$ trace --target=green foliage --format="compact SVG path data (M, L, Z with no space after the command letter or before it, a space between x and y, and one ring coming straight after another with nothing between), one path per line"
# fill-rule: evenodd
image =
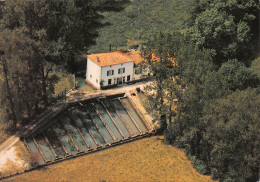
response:
M207 172L207 167L205 163L201 160L197 159L195 156L191 156L188 154L187 156L193 165L196 170L200 173L202 174L206 174L208 171Z
M237 89L241 90L246 88L249 87L254 87L258 85L259 83L259 79L253 69L247 68L241 63L236 60L230 60L222 65L218 71L218 77L219 77L221 81L221 85L223 89L231 91L235 91Z
M195 11L196 6L196 2L187 0L152 0L152 4L150 0L132 0L126 7L123 11L115 13L113 12L105 14L104 24L105 23L111 24L110 25L99 30L100 35L97 39L97 44L89 49L92 52L107 52L109 49L109 45L111 45L115 48L117 47L118 49L123 48L130 47L134 44L140 44L148 40L161 32L167 33L171 33L175 31L184 32L187 30L186 24L190 23L190 19L192 18L192 12Z
M259 4L258 0L239 1L227 0L218 0L214 1L207 1L205 9L195 14L196 18L193 26L191 27L189 32L193 40L199 45L204 48L211 49L215 52L214 61L218 65L230 59L236 59L244 63L248 66L250 63L249 61L256 57L257 52L259 48L258 39L257 37L259 32L259 18L258 14L259 10Z
M260 96L256 89L248 89L244 91L236 91L226 97L219 99L212 103L209 107L204 109L203 121L206 127L206 132L204 136L211 146L210 155L210 166L215 169L213 176L217 177L219 176L222 180L229 177L234 181L258 181L259 175L260 154L259 153L260 147L259 140L260 124L259 120L260 112Z
M172 111L167 109L168 105L174 98L178 99L176 115L172 124L168 125L165 134L167 141L178 147L184 148L187 152L195 168L202 173L207 173L212 169L212 176L217 179L226 180L245 181L250 178L254 178L255 173L253 171L258 171L257 165L253 165L251 173L245 178L239 178L236 168L221 170L211 163L215 155L213 148L213 143L205 136L216 133L223 136L221 143L224 139L228 142L232 142L231 137L223 135L224 131L216 130L218 123L220 113L216 113L214 109L211 110L215 114L216 126L212 126L212 130L207 130L211 125L210 119L206 123L204 117L208 110L216 100L225 97L236 90L244 90L250 87L256 87L259 82L257 75L250 68L246 68L243 64L235 60L231 60L225 63L218 69L213 60L214 53L212 50L202 49L190 42L188 37L163 35L160 35L150 40L153 43L145 45L147 46L143 53L145 58L150 64L155 80L154 85L149 89L155 91L153 97L148 97L148 99L155 107L154 108L165 115L170 116ZM225 156L221 155L222 160L215 160L220 162L221 167L225 166L229 166L233 155L232 151L226 151L227 161L223 160ZM223 107L223 111L232 116L232 107L228 108ZM170 60L175 57L176 67L171 67ZM167 97L165 96L173 90L173 97ZM250 171L246 166L240 166L241 170L245 169ZM245 99L238 104L247 104ZM242 132L245 129L237 127L238 131ZM240 119L234 117L233 120L240 121ZM241 155L247 155L244 150ZM171 83L175 86L171 88ZM235 149L238 150L242 145ZM253 111L252 113L248 115L253 115Z
M146 87L146 90L151 93L148 99L148 105L150 105L150 108L157 112L159 116L161 129L163 132L167 127L166 114L169 119L169 123L171 123L171 119L173 112L173 108L174 104L173 101L176 97L174 93L177 89L173 83L174 77L177 73L174 66L175 64L174 60L175 56L173 50L176 50L180 48L181 40L184 37L178 33L164 35L160 33L159 35L154 37L151 41L148 41L145 45L143 49L142 54L146 61L145 61L149 66L151 73L153 74L154 82Z
M12 1L6 1L1 8L3 15L0 20L0 27L1 61L4 71L5 86L1 97L7 97L6 104L10 107L9 112L14 122L14 125L25 117L30 118L39 111L39 107L44 107L48 105L48 99L55 91L54 86L59 80L58 76L54 74L50 74L54 69L58 65L70 71L75 72L76 66L76 56L87 50L90 45L94 44L95 39L98 35L97 29L105 26L101 21L103 18L102 12L111 11L120 11L122 7L127 1L119 0L104 0L100 1L90 0L86 1L80 0L63 0L59 1L49 0L14 0Z

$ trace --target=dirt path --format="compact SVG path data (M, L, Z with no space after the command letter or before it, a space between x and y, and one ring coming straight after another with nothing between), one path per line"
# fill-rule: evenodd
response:
M19 133L16 133L16 134L10 137L4 142L0 145L0 174L3 173L4 170L7 170L5 169L11 166L9 165L16 166L23 166L23 161L18 158L16 154L16 147L14 146L19 140Z
M19 141L19 133L16 134L10 137L4 142L1 144L0 145L0 157L2 157L2 153L6 152L7 151L14 145Z

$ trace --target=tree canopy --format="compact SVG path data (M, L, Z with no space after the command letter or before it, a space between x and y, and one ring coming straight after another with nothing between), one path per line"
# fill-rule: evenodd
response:
M155 55L157 61L150 63L155 81L153 86L147 88L154 94L148 98L155 111L166 117L159 118L167 141L173 145L184 149L198 171L204 174L210 174L215 179L222 181L256 181L259 177L259 156L257 152L260 145L255 141L256 133L259 133L259 120L256 116L259 112L259 92L254 88L259 87L259 78L255 72L248 67L257 54L259 31L258 33L259 18L257 14L259 6L257 1L218 1L196 1L195 6L191 12L192 16L185 25L182 34L170 33L163 31L156 36L151 36L150 40L145 41L143 53L146 60L150 60ZM173 58L176 65L173 67L167 64ZM173 100L178 100L174 107L168 109Z
M95 43L95 39L98 35L98 29L106 25L102 21L103 17L102 13L109 11L119 11L123 9L124 5L128 1L118 0L103 0L99 1L89 0L85 1L81 0L62 0L58 1L50 0L15 0L11 1L7 1L1 6L0 23L0 35L1 53L0 57L3 70L2 74L4 78L3 91L1 94L2 101L6 103L8 112L15 124L25 118L31 119L39 110L39 107L44 107L48 105L48 101L54 92L54 84L59 80L58 76L54 74L50 74L54 67L59 67L70 71L74 73L76 68L75 63L76 57L87 50L89 46Z

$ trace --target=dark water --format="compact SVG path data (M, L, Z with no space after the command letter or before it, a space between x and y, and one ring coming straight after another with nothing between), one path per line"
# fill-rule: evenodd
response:
M91 132L98 144L99 145L105 145L106 143L100 134L96 127L93 123L90 117L87 113L83 108L79 108L79 114L81 117L83 122L90 132Z
M63 145L66 149L67 151L70 155L72 154L76 154L77 152L77 150L69 137L66 132L63 128L63 127L60 123L56 122L53 127L53 130L56 132L60 139Z
M107 100L103 101L103 102L108 111L112 117L114 121L117 125L118 127L122 132L125 138L127 138L131 135L130 134L127 129L123 123L120 119L116 112L110 104L111 103Z
M108 143L112 143L113 141L113 140L112 136L111 136L106 128L97 114L94 109L93 106L89 105L86 108L89 110L90 114L90 116L94 121L97 125L105 139Z
M45 162L36 145L37 143L45 159L51 161L55 160L56 155L60 158L64 158L67 154L74 155L80 151L86 151L90 148L95 148L98 146L103 146L109 143L127 138L133 135L148 131L148 130L142 120L132 106L128 98L122 98L121 101L118 99L100 101L96 101L92 103L88 103L84 105L78 105L74 106L60 117L60 119L50 126L45 129L46 130L35 137L36 143L34 143L33 138L27 138L26 140L29 149L31 153L34 153L38 156L40 165L45 163Z
M78 131L76 126L72 124L69 117L67 116L60 120L64 123L64 124L66 128L72 137L75 143L80 151L86 151L88 148L84 141L80 135Z
M45 134L53 148L53 149L58 157L61 158L65 157L66 153L63 148L62 145L56 136L54 130L53 132L52 128L47 128L49 129L45 130Z
M77 109L73 110L72 109L70 116L71 118L74 122L76 126L76 127L80 128L81 131L84 137L87 142L87 143L90 147L91 148L95 148L96 146L96 145L93 139L89 133L89 132L85 127L80 117L79 116L77 111L75 110Z
M31 155L33 155L37 156L38 160L40 165L45 164L45 163L38 150L32 138L28 138L27 137L26 142L31 153Z
M128 112L134 120L138 126L141 130L143 132L149 131L148 130L147 128L140 118L132 106L129 100L127 99L129 98L124 98L122 99L121 100L121 101L126 109L127 109Z
M94 106L95 108L99 113L103 119L104 120L111 131L113 135L114 136L115 136L117 141L120 140L124 139L123 138L116 126L111 119L108 114L106 110L102 104L100 103L94 103Z
M46 140L43 134L40 134L36 136L35 139L40 149L44 155L44 156L47 161L50 160L48 161L53 161L55 158L55 156L51 150L50 147L46 141Z
M117 111L119 113L121 117L125 122L128 126L132 132L134 134L138 134L140 133L126 111L123 106L119 100L115 99L116 100L112 100L111 103L113 106Z

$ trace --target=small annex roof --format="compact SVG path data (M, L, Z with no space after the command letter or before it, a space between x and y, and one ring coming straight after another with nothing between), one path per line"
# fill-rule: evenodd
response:
M139 51L135 51L125 52L127 53L120 51L114 51L112 52L102 53L89 55L83 56L88 58L97 64L102 67L114 65L131 62L135 62L136 64L140 62L141 62L142 59Z
M131 57L131 60L132 58L135 62L135 64L139 64L140 63L144 60L141 55L140 51L134 50L131 51L126 53L127 55Z

